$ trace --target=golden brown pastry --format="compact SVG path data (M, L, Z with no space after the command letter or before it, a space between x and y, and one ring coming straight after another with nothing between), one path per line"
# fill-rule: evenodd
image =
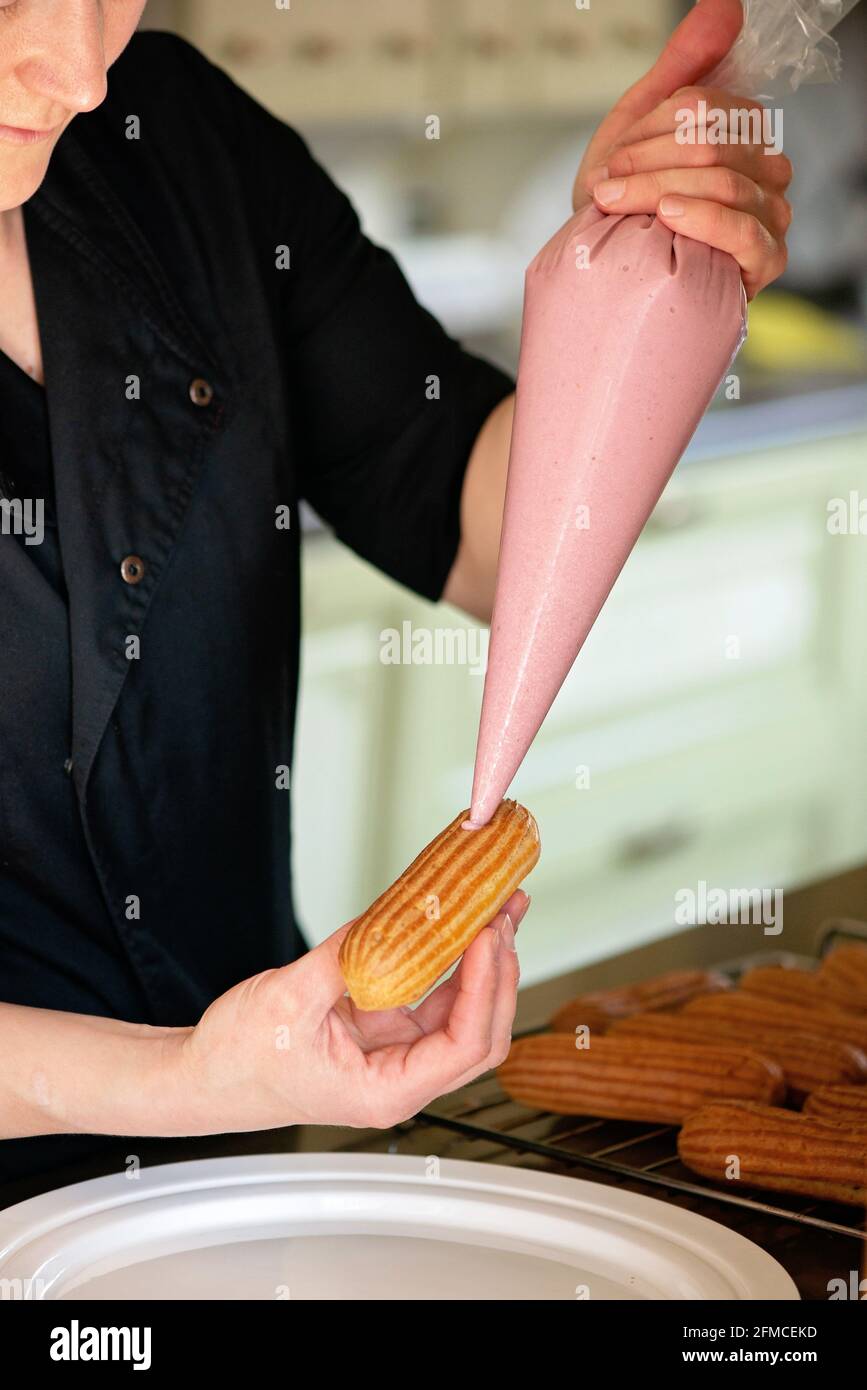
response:
M595 1036L586 1048L576 1047L574 1038L562 1033L532 1036L516 1041L496 1074L507 1095L528 1106L561 1114L578 1114L659 1123L678 1123L713 1096L745 1097L777 1104L785 1095L785 1081L778 1065L742 1047L659 1041L638 1042L630 1037Z
M847 943L838 946L821 960L817 973L819 979L827 983L863 993L867 993L867 944Z
M804 1106L804 1112L829 1121L846 1124L853 1122L858 1125L867 1124L867 1086L854 1084L825 1085L815 1090L808 1096Z
M806 1094L821 1086L867 1080L867 1055L848 1044L827 1036L806 1032L810 1021L806 1019L803 1033L789 1033L779 1030L764 1030L758 1023L750 1027L748 1037L750 1048L776 1062L783 1071L792 1101L800 1102ZM613 1023L609 1035L676 1041L745 1045L744 1024L705 1016L655 1013L634 1016Z
M803 1030L808 1024L810 1032L848 1043L862 1051L867 1053L867 1019L841 1011L830 1006L805 1008L802 1004L785 1003L751 991L734 990L722 995L711 995L695 999L685 1006L684 1014L691 1017L714 1018L741 1025L744 1042L752 1038L751 1030L759 1026L765 1031L783 1032L789 1036Z
M700 994L722 990L729 987L729 980L719 972L694 969L672 971L632 985L591 992L573 998L559 1008L549 1023L553 1031L574 1033L578 1026L586 1025L595 1031L605 1031L612 1021L641 1012L675 1009Z
M831 980L822 980L816 972L778 966L768 966L753 969L745 973L740 981L740 989L809 1008L815 1007L824 1008L831 1007L858 1014L867 1015L867 993L862 993Z
M489 923L535 865L540 853L539 831L532 814L514 801L503 801L488 824L472 831L461 828L470 811L459 814L354 924L342 942L338 961L354 1004L365 1010L385 1010L416 1001L460 957L481 929Z
M867 1127L847 1129L802 1112L740 1101L721 1101L704 1106L686 1120L678 1138L678 1150L683 1163L695 1172L738 1189L741 1185L800 1194L862 1206L867 1200ZM733 1156L739 1161L739 1177L729 1177Z
M592 1034L597 1035L607 1032L615 1018L622 1016L609 1013L592 1001L590 995L574 997L560 1007L551 1018L549 1026L554 1032L573 1034L580 1028L588 1028Z

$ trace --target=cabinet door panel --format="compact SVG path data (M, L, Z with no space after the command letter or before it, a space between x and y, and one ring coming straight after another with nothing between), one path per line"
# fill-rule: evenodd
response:
M293 861L299 919L309 941L315 944L366 908L386 884L380 878L379 853L387 790L381 771L385 711L380 671L370 662L377 647L377 632L367 623L353 623L308 635L304 641L303 668L293 776Z
M718 960L730 959L744 953L785 944L785 897L771 896L772 890L805 880L811 853L834 822L833 802L815 793L781 803L773 792L752 813L726 825L708 823L690 844L644 863L623 864L614 872L609 862L569 883L546 871L544 855L528 884L533 906L520 933L521 980L525 986L687 928L676 916L683 909L685 889L699 898L702 879L709 889L768 890L763 921L706 924L705 930L718 935ZM775 933L781 920L783 931Z

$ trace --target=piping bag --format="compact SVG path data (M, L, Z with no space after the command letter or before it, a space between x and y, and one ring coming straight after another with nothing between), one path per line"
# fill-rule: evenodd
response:
M591 205L572 215L527 267L516 400L494 607L468 829L487 823L505 794L660 495L746 335L746 300L738 265L729 254L675 233L651 215L609 215ZM828 32L856 0L745 0L743 28L728 54L704 82L746 96L769 96L776 86L837 78L840 52Z

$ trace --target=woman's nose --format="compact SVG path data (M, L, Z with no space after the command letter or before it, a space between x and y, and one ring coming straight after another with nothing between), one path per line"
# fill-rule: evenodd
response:
M106 64L100 0L54 0L44 8L44 15L29 33L29 51L24 52L17 67L18 78L29 91L71 112L84 112L94 109L104 100L107 88Z

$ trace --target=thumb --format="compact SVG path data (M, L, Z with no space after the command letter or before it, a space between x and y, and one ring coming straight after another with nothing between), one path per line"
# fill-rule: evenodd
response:
M730 49L742 28L743 16L740 0L699 0L671 35L658 59L650 70L623 95L611 114L622 113L626 118L623 128L651 111L681 87L695 83L714 68Z
M725 57L740 32L743 16L740 0L698 0L670 37L653 67L620 98L597 129L585 154L573 192L573 205L577 208L591 197L593 185L601 178L607 177L606 159L636 123L655 109L681 87L697 83Z
M292 964L293 982L298 989L305 1013L316 1021L320 1021L346 992L347 988L339 963L339 951L345 937L358 918L345 924Z

